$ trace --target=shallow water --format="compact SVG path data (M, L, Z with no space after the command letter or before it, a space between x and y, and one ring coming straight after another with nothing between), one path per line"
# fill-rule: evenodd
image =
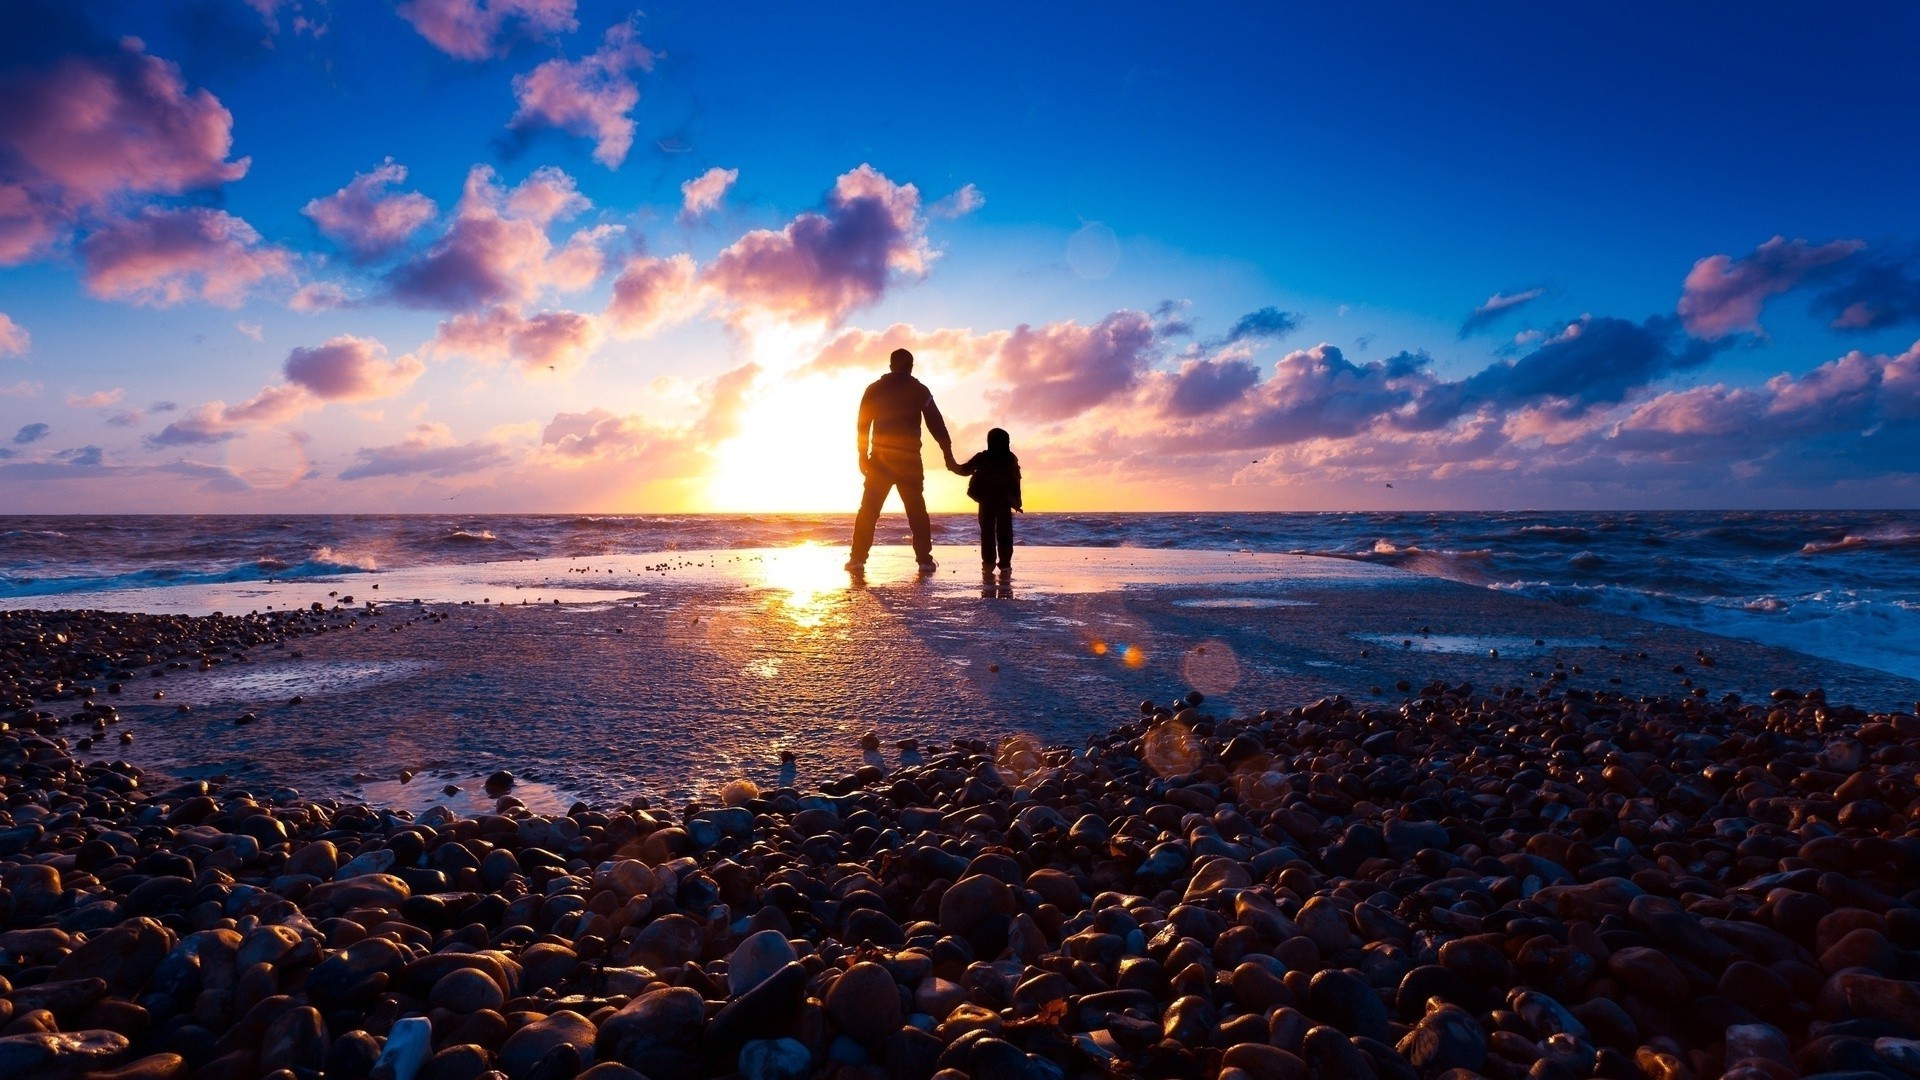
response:
M1920 512L1819 512L1026 514L1018 525L1022 545L1314 554L1399 569L1570 606L1596 609L1792 649L1909 677L1920 677ZM850 526L842 515L626 515L358 516L270 517L0 517L0 596L41 606L74 606L105 595L193 584L242 585L277 580L363 581L389 571L527 559L590 558L719 549L844 544ZM964 541L974 534L970 515L939 515L935 528L947 540ZM593 597L556 581L539 601L587 602ZM904 521L892 515L882 521L880 543L903 543ZM255 607L243 589L230 604ZM970 566L973 554L961 547L955 557Z

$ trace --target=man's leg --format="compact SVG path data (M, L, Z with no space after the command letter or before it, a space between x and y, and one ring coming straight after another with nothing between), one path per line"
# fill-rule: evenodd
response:
M923 565L931 563L931 527L923 491L924 477L918 474L897 476L897 483L912 535L912 544L917 561Z
M980 548L983 567L990 567L995 561L995 549L994 512L990 504L984 502L979 505L977 514L980 533Z
M849 560L849 565L863 565L866 561L871 547L878 518L889 490L894 482L874 466L865 479L861 504L856 516Z
M999 552L999 565L1004 568L1010 568L1013 551L1013 511L1009 505L1002 504L995 507L997 537Z

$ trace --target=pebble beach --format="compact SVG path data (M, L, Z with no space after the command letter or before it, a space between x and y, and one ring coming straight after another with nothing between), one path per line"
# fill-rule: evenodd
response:
M493 1078L772 1077L1681 1077L1909 1076L1920 1066L1920 835L1912 834L1920 720L1896 707L1855 708L1808 684L1746 694L1648 693L1569 681L1563 668L1494 689L1446 677L1404 679L1373 697L1338 694L1231 708L1197 690L1111 703L1101 729L1068 743L1022 733L943 740L868 737L841 768L785 785L739 777L689 800L639 796L530 809L510 768L486 776L483 810L405 809L216 776L194 780L128 763L150 724L115 705L226 667L354 640L354 613L337 606L239 617L17 611L0 614L0 1076ZM246 712L219 720L236 732L269 724ZM450 615L429 606L406 616L424 627Z

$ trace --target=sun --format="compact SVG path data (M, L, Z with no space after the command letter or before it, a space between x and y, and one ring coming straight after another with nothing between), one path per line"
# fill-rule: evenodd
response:
M774 376L753 388L738 420L738 433L718 447L704 486L702 501L706 510L720 512L850 512L858 506L861 482L855 459L854 425L862 383L858 374Z

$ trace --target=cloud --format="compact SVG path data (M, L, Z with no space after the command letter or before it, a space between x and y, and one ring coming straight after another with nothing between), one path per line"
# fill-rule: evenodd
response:
M405 0L396 11L435 47L455 58L479 61L502 53L502 37L513 32L535 37L569 32L577 28L574 0Z
M118 403L125 397L124 388L113 388L88 394L70 393L66 399L66 404L73 408L100 408L109 407Z
M664 326L690 318L698 312L699 302L695 287L695 265L689 255L677 254L666 258L643 256L629 261L614 282L605 319L616 336L629 339L649 336Z
M1594 407L1619 403L1630 393L1665 376L1704 365L1721 348L1710 343L1680 340L1678 323L1671 317L1652 317L1639 324L1613 317L1586 317L1568 325L1533 351L1516 360L1500 361L1456 383L1436 384L1424 390L1415 406L1401 422L1415 429L1438 427L1482 406L1510 408L1550 403L1563 414L1577 415Z
M235 406L218 400L198 406L181 419L171 423L146 441L155 447L210 444L229 440L247 428L282 423L320 405L322 401L299 385L266 386L254 397Z
M511 308L500 306L478 313L464 313L442 323L428 348L437 354L459 354L487 363L512 362L523 370L536 371L549 368L565 371L578 367L600 344L601 334L598 324L591 316L570 311L547 311L528 317Z
M995 355L992 370L1000 385L988 396L1012 415L1041 420L1061 420L1095 406L1131 389L1148 367L1158 336L1151 318L1144 312L1123 309L1088 327L1070 321L1033 328L1024 324L1012 331Z
M47 437L51 431L50 425L44 423L37 422L22 426L13 437L12 442L18 445L28 445L39 441Z
M17 357L25 355L30 348L31 336L27 330L14 321L6 313L0 313L0 357Z
M600 49L574 62L559 57L545 62L512 80L518 109L508 126L515 131L545 125L595 140L593 159L611 169L619 167L630 151L636 127L630 115L640 97L632 72L651 69L656 55L639 41L637 29L631 21L608 28Z
M385 347L379 340L340 334L315 347L297 347L290 352L284 364L284 373L289 382L302 387L323 401L361 401L392 396L405 390L425 371L425 365L411 353L388 362Z
M1470 313L1460 327L1458 335L1462 340L1489 326L1503 316L1542 297L1546 291L1544 286L1530 288L1513 294L1495 293Z
M230 160L233 117L207 90L189 92L176 65L145 54L142 43L130 38L100 55L70 55L0 73L0 265L17 264L38 255L65 237L84 216L108 211L119 201L142 195L169 195L218 186L246 174L249 159Z
M916 372L923 374L932 371L949 376L970 374L983 370L1010 336L1006 330L977 335L972 330L947 328L922 331L906 323L897 323L880 332L850 328L831 338L801 370L825 372L852 369L869 369L877 376L885 373L892 350L905 347L916 356Z
M456 445L444 424L421 424L399 443L384 446L363 448L355 452L355 463L339 474L339 479L346 480L424 474L441 478L468 474L507 464L511 460L499 443L480 440Z
M1238 400L1260 380L1260 370L1241 358L1189 360L1172 379L1172 386L1168 401L1168 412L1179 417L1194 417L1214 412Z
M556 414L541 432L540 454L548 461L570 467L613 462L631 469L640 469L659 479L692 476L709 461L712 451L736 433L746 393L761 373L757 365L745 364L729 370L700 385L702 412L681 426L668 426L635 414L616 414L604 409Z
M1847 259L1865 247L1860 240L1838 240L1813 246L1803 239L1790 240L1777 236L1759 246L1752 254L1737 259L1720 253L1697 261L1683 283L1683 292L1676 309L1687 331L1697 337L1715 339L1737 332L1763 332L1758 319L1766 299L1794 288L1809 274Z
M388 188L406 181L407 169L389 158L370 172L360 173L336 193L309 201L302 211L324 235L344 245L356 258L373 260L403 245L415 232L436 217L437 207L431 199L417 192L388 192Z
M38 395L44 387L42 383L23 380L8 386L0 386L0 396L15 397L33 397Z
M511 191L500 187L490 166L475 166L469 173L452 225L426 252L397 266L387 277L395 298L407 306L463 311L501 303L526 303L547 292L575 291L592 285L605 265L600 245L619 230L613 225L579 230L557 251L547 232L555 221L575 215L592 205L578 193L573 179L561 170L543 166Z
M1219 446L1246 448L1284 445L1313 439L1346 438L1368 429L1386 415L1409 404L1421 390L1424 358L1406 354L1358 365L1347 359L1339 348L1325 343L1283 356L1266 382L1243 388L1233 400L1235 407L1208 415L1202 425L1189 431L1180 441L1184 448Z
M1920 274L1911 255L1888 255L1856 263L1833 285L1815 297L1813 310L1826 314L1833 329L1860 331L1876 330L1899 325L1920 324Z
M689 220L709 212L718 207L723 197L738 178L739 170L713 167L697 177L682 183L683 207L681 213L682 220Z
M115 221L91 234L81 245L82 279L88 292L99 298L120 300L144 306L165 307L196 299L227 307L237 307L254 286L267 279L292 275L292 254L283 248L262 244L259 234L243 220L220 210L198 207L167 209L149 207L136 217Z
M119 412L109 417L106 422L109 426L120 427L131 427L136 426L144 419L144 415L138 408Z
M101 447L89 445L60 451L54 455L55 459L73 466L89 468L102 466L104 456Z
M300 287L289 300L288 307L295 312L307 314L339 309L349 305L352 301L343 287L337 283L321 281L309 283Z
M968 183L947 196L935 202L929 209L929 216L942 219L956 219L971 213L985 205L986 199L983 193L972 183Z
M1259 341L1276 340L1296 330L1300 324L1300 317L1293 313L1283 311L1271 306L1266 306L1240 317L1226 334L1211 344L1216 348L1229 346L1246 341ZM1162 328L1164 333L1175 332L1173 322ZM1184 323L1178 325L1184 330Z
M802 213L781 230L753 230L719 253L701 276L701 282L726 308L740 315L757 313L796 322L837 323L854 310L877 302L896 278L924 276L935 256L926 244L918 190L913 184L896 184L865 163L838 178L822 211Z

